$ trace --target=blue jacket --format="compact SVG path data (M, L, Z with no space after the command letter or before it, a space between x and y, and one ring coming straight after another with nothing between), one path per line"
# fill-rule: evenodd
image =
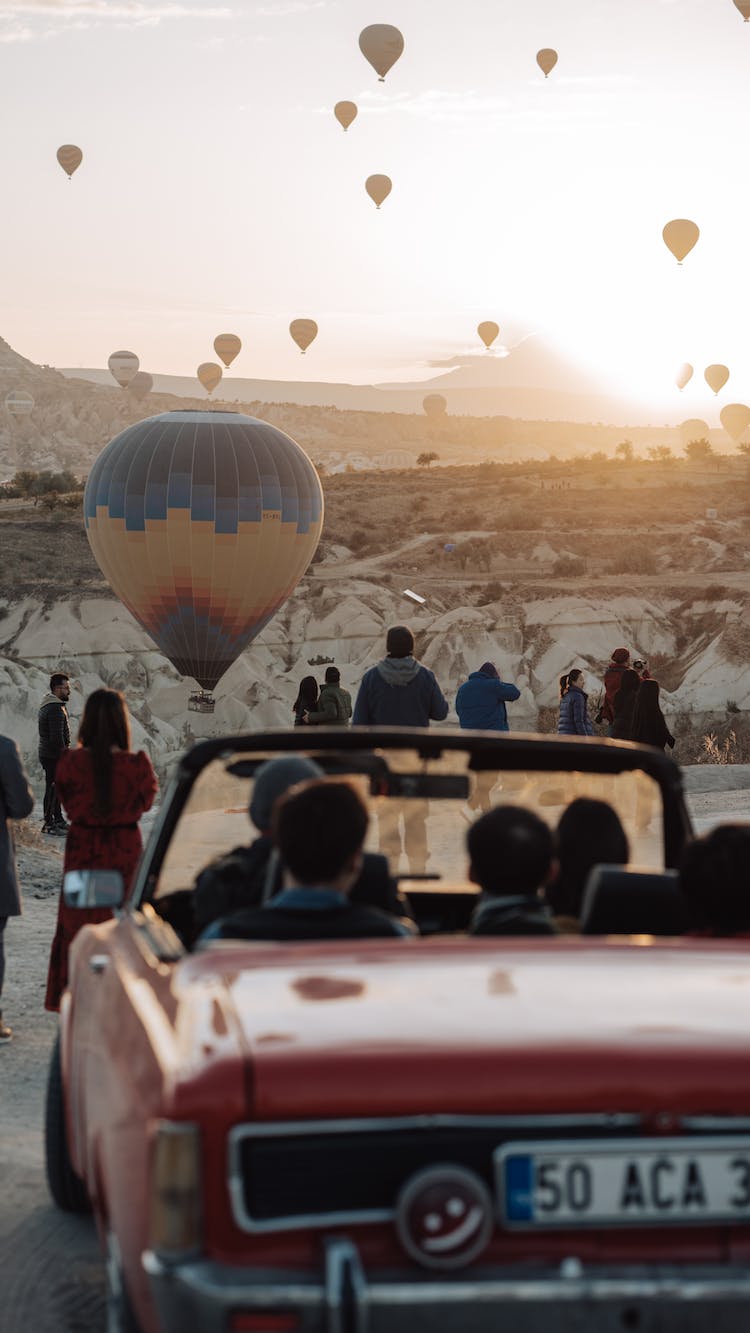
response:
M470 674L468 679L458 690L455 706L461 728L492 730L505 732L509 730L506 706L506 702L512 702L520 698L520 690L514 685L477 671Z
M571 685L560 701L558 733L568 735L585 735L594 736L595 732L588 711L588 696L584 691L575 685Z
M427 727L430 720L442 721L447 717L449 707L432 672L412 657L400 658L387 657L365 673L359 688L353 718L353 725L370 725L416 727Z

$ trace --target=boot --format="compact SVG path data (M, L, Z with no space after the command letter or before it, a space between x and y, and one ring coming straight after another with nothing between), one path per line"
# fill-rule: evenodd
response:
M10 1041L12 1038L12 1028L4 1023L1 1010L0 1013L0 1043Z

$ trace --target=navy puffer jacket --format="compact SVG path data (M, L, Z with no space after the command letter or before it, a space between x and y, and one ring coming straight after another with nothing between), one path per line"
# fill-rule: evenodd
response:
M591 736L595 734L588 710L588 695L579 687L575 685L570 685L560 701L558 729L558 734L571 735L586 735Z

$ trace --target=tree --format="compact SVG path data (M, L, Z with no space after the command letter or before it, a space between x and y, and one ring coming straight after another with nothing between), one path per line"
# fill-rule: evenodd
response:
M738 449L741 454L746 456L750 455L750 443L746 442L743 442L738 444Z
M631 440L627 439L622 441L616 446L615 453L623 462L630 463L634 457L634 447Z
M439 455L433 451L420 453L417 459L417 466L424 466L429 467L433 461L437 461L439 459Z
M685 445L685 453L688 459L692 461L700 461L705 460L713 456L713 450L708 440L704 438L690 441Z
M673 461L673 456L671 448L665 445L653 446L648 449L648 456L652 461L663 462Z

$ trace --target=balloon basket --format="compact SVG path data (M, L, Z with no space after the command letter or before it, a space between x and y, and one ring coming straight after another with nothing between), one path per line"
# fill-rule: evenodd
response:
M190 694L188 701L188 711L192 711L204 714L213 714L215 710L215 701L213 695L205 691L201 690Z

